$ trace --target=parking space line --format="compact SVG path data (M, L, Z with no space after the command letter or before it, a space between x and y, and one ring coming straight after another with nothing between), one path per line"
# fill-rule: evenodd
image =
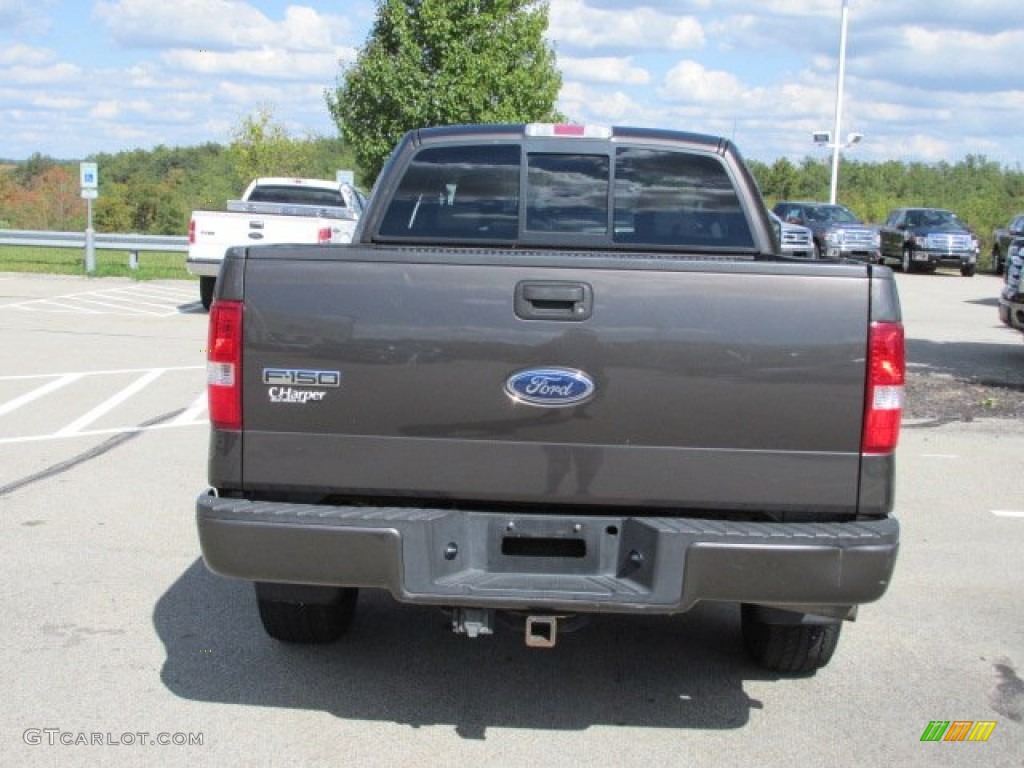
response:
M206 392L202 392L185 411L170 423L177 425L181 425L195 423L207 409L208 405L208 396Z
M39 442L80 437L89 437L141 432L187 426L208 426L208 421L204 419L183 424L179 424L175 422L156 424L145 426L117 427L91 430L85 430L66 435L54 434L35 435L10 438L0 438L0 445L6 445Z
M0 382L7 381L25 380L56 377L73 376L81 377L88 376L100 376L118 374L144 373L155 369L147 366L147 368L110 369L80 372L60 372L29 374L0 375ZM175 366L163 367L158 370L167 372L205 369L206 365L192 365L190 366Z
M0 416L9 413L29 403L61 388L81 378L81 374L65 374L57 377L49 383L41 386L32 391L5 403L0 406Z
M197 426L208 426L206 391L193 398L187 407L175 410L172 420L153 425L146 423L140 425L93 429L88 428L106 414L111 412L168 373L188 372L204 370L204 365L162 367L0 375L0 383L28 382L32 389L4 402L0 402L0 416L4 416L77 383L100 377L136 375L133 381L84 414L52 433L6 437L0 438L0 445L7 445L86 436L97 436L136 432L158 428ZM194 387L201 388L201 381L196 381ZM188 388L194 393L193 385Z
M159 305L149 302L143 302L130 297L123 298L117 295L103 294L96 294L97 297L84 297L78 300L88 306L96 306L107 309L115 310L119 313L153 315L162 315L166 313L167 304ZM164 311L156 312L145 309L146 306L152 307L161 305Z
M166 317L196 311L202 304L194 299L194 292L186 292L186 288L140 285L127 287L79 292L29 300L0 305L0 309L11 309L34 312L78 313L96 315L117 315Z
M992 514L999 517L1014 518L1024 518L1024 510L992 510Z
M147 386L164 373L166 369L158 368L149 371L119 392L55 433L59 437L66 436L78 433L85 427L92 423Z

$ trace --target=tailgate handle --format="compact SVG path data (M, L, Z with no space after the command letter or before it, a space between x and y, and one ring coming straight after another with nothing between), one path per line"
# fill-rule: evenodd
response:
M593 303L591 286L585 283L554 281L523 281L517 284L515 292L515 312L520 319L537 320L583 321L591 316Z

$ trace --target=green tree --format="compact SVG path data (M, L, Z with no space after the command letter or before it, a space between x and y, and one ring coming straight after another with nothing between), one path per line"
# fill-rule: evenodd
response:
M325 93L328 107L347 146L351 146L366 181L373 181L400 136L410 129L432 125L523 122L560 119L554 105L562 84L553 49L543 37L548 25L548 3L535 0L379 0L376 21L369 37L352 65L342 70L336 90Z
M312 162L311 142L293 139L283 125L275 121L272 110L268 107L262 107L253 115L245 117L232 133L232 141L228 150L238 176L247 184L254 178L262 176L304 176Z

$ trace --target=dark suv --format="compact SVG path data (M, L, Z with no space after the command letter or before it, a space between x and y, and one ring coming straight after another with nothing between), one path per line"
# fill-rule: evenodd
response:
M841 205L821 202L783 201L774 205L773 212L784 221L812 229L816 257L832 259L850 258L869 263L876 262L880 256L879 236L876 228L865 224L848 208Z

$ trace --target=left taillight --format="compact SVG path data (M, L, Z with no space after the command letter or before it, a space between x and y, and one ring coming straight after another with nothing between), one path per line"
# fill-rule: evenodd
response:
M242 424L241 395L243 302L230 300L216 300L210 309L207 354L207 387L210 422L213 428L224 430L241 430Z
M866 395L865 420L861 451L866 454L886 454L895 450L898 440L903 408L906 365L904 331L902 324L897 322L876 322L871 325L869 339L868 383Z

